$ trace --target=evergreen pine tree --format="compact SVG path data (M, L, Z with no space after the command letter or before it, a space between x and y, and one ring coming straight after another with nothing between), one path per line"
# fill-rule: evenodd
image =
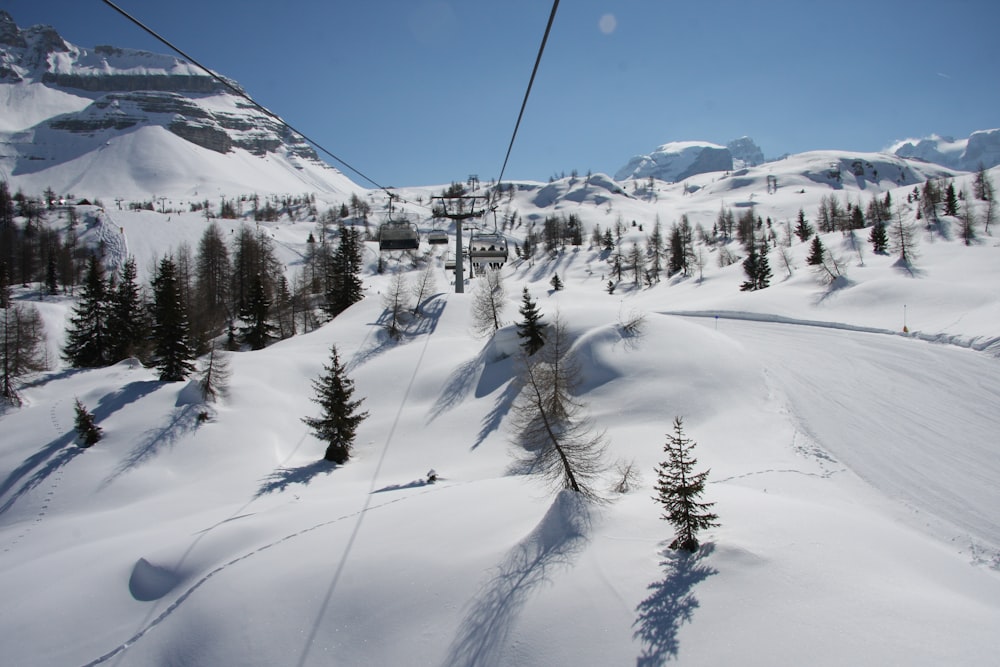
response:
M349 458L358 426L368 416L368 412L359 412L358 409L364 399L353 401L352 397L355 390L353 381L347 377L345 369L340 362L335 344L331 349L330 365L324 365L325 374L312 383L317 396L310 399L322 407L322 414L319 418L307 417L301 420L310 427L317 438L327 443L324 459L339 464L345 463Z
M812 227L806 220L804 210L799 208L796 226L794 230L795 235L799 238L800 242L805 242L812 236L814 231Z
M4 259L0 258L0 308L8 308L12 300L12 289L10 285L8 263ZM0 185L4 182L0 180Z
M189 325L173 260L169 256L162 259L153 282L154 299L152 336L154 347L154 365L160 371L159 380L171 382L184 380L194 369L194 352L190 342Z
M768 287L772 275L767 255L768 254L766 240L759 243L751 242L749 246L749 256L743 261L743 266L747 279L740 287L741 291L754 291Z
M79 399L77 398L75 402L75 429L79 437L82 442L81 447L88 448L94 445L102 438L103 434L101 427L97 425L93 414L89 412Z
M91 255L88 260L86 276L81 291L80 298L71 316L66 335L67 341L63 353L66 360L75 367L99 367L109 363L108 314L109 306L107 292L107 285L102 264L96 255Z
M810 252L806 259L806 263L812 266L819 266L823 264L825 253L825 249L818 235L812 241Z
M887 254L889 241L884 222L878 219L873 226L869 236L869 240L872 245L873 252L876 254Z
M338 315L349 307L363 298L363 287L360 275L361 267L361 243L358 231L342 224L339 230L340 242L338 248L332 253L330 263L327 269L326 302L325 308L332 318Z
M945 190L944 201L945 206L944 215L954 216L958 216L958 209L955 189L953 183L949 182Z
M718 525L718 516L709 510L715 503L705 503L698 500L703 493L709 471L698 473L693 472L698 460L692 455L695 442L684 435L682 417L675 417L673 424L673 434L668 434L664 448L668 458L657 467L656 499L664 508L663 519L669 521L675 530L675 538L670 545L670 549L683 549L694 553L698 548L697 532Z
M518 311L523 320L517 324L517 334L522 339L521 346L527 356L531 356L545 345L544 329L545 325L541 320L541 315L536 303L532 299L526 285L523 289L522 303Z
M129 257L123 265L120 279L114 291L110 296L110 307L108 321L109 345L109 361L114 362L133 356L138 356L146 346L149 329L137 279L137 270L134 258Z
M240 330L240 341L249 346L251 350L260 350L267 346L275 337L275 328L270 320L271 303L266 294L263 278L259 273L251 284L251 288L245 305L240 314L245 324Z
M554 273L550 283L554 291L559 291L563 289L563 284L557 273L556 275Z
M57 276L57 266L56 255L54 252L50 252L46 265L46 274L45 279L46 293L49 295L57 295L59 291Z

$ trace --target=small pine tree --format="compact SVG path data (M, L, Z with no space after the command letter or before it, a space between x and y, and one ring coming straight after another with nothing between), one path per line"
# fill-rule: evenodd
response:
M103 435L103 430L97 425L93 414L87 410L81 401L77 398L75 402L75 429L82 443L81 446L85 448L91 447L99 441Z
M154 344L154 364L160 372L160 380L169 382L182 381L194 370L194 351L190 342L190 330L175 263L169 256L162 259L153 282L154 299L152 337Z
M806 259L807 264L814 266L819 266L823 264L825 252L825 249L819 236L814 237L811 245L810 252Z
M346 371L339 358L335 344L331 349L330 365L322 367L327 373L312 383L317 396L311 400L321 406L323 415L317 418L306 417L301 420L311 428L314 435L328 444L324 459L339 464L345 463L349 458L358 426L368 416L368 412L359 412L358 409L364 399L351 401L354 391L354 382L346 376Z
M550 283L554 291L559 291L563 289L563 284L558 275L554 273Z
M949 182L945 190L944 202L945 206L945 215L954 216L958 216L958 208L955 189L953 183Z
M717 515L709 511L714 503L699 502L699 498L703 493L709 470L699 473L692 472L697 461L692 452L696 443L684 435L682 418L678 416L673 421L673 434L668 434L664 448L668 458L656 468L658 482L654 487L658 494L655 498L664 508L663 519L669 521L675 529L675 538L670 545L670 549L683 549L693 553L700 546L697 537L698 531L719 525Z
M74 367L100 367L108 364L108 314L109 306L106 281L102 264L95 254L88 258L87 272L79 301L73 310L66 333L66 345L63 352L66 360Z
M887 254L888 245L889 241L884 222L878 219L873 226L869 236L869 241L872 245L873 252L876 254Z
M799 238L800 242L805 242L811 237L814 231L812 227L806 220L804 210L800 208L798 215L796 226L794 230L795 235Z
M123 265L120 279L116 288L110 296L110 310L108 318L109 350L109 361L116 361L140 354L146 344L148 336L148 326L139 286L137 282L137 269L135 259L130 256Z
M741 291L754 291L768 287L772 275L767 256L767 245L766 241L759 244L751 240L749 247L749 255L743 263L743 268L748 279L740 286Z
M531 297L526 286L523 288L522 303L518 313L524 318L522 322L517 323L517 334L522 340L521 346L527 356L531 356L540 349L545 343L544 329L545 325L541 320L541 314L535 302Z
M260 350L264 348L275 338L276 328L271 322L272 301L268 297L263 278L258 272L252 281L249 296L240 314L241 319L246 323L240 330L240 340L254 350Z

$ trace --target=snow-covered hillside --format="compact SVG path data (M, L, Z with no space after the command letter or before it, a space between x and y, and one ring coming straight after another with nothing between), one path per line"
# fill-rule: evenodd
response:
M171 56L105 46L88 49L68 43L50 26L36 26L21 30L10 15L0 9L0 131L0 175L14 191L39 192L50 187L56 192L94 199L168 197L213 198L256 192L263 194L316 192L345 198L363 190L320 159L306 141L248 102L236 82L227 81L228 87L190 63Z
M908 139L896 142L887 150L902 157L914 158L946 166L950 168L968 171L974 171L981 167L989 168L1000 164L1000 128L974 132L967 138L957 140L951 137L933 136L921 139Z
M924 665L989 663L1000 649L1000 496L997 491L1000 382L1000 297L994 288L1000 241L985 233L967 247L948 217L932 229L918 228L919 258L908 272L891 257L859 252L838 232L822 239L843 261L848 278L830 290L804 264L809 244L792 241L790 275L772 256L772 286L741 293L742 267L717 265L718 248L705 247L704 272L637 288L626 279L609 295L610 264L599 248L575 247L506 265L507 325L492 341L470 336L475 278L457 295L440 267L437 292L398 343L379 324L390 276L374 274L377 245L367 245L366 298L319 330L233 357L231 389L221 404L204 405L186 383L164 383L134 361L86 371L58 368L34 378L24 390L25 406L0 415L4 436L0 452L0 632L5 662L21 665L277 664L550 665L559 664ZM912 185L943 170L882 155L829 153L798 156L740 173L701 175L684 184L618 185L601 175L521 186L497 214L518 219L507 232L515 243L546 215L575 213L589 232L625 221L624 245L643 243L658 216L668 226L683 214L710 228L721 207L749 205L780 228L802 208L812 219L821 196L864 202L887 191L902 209ZM509 411L514 397L513 323L522 286L528 286L548 321L558 314L569 328L585 379L578 395L608 439L607 504L590 506L511 472ZM650 496L673 416L683 416L722 523L691 558L664 549L673 535ZM320 461L323 448L299 418L316 413L310 381L319 375L335 343L371 415L360 427L354 458L341 468ZM145 262L184 241L194 246L206 222L201 214L103 210L88 234L121 235L119 250ZM294 273L313 221L266 223L280 257ZM73 398L91 407L106 436L89 451L74 445ZM634 461L643 478L627 495L611 493L615 461ZM54 346L71 301L61 298L40 303ZM411 189L403 206L424 231L438 226L416 202L434 190ZM626 335L621 322L640 314L646 318L641 335ZM567 287L550 290L556 272Z
M506 184L494 214L466 221L466 232L501 232L518 251L556 217L579 223L582 242L511 259L502 270L506 296L503 328L491 338L474 337L473 306L480 279L468 276L458 294L446 265L455 243L456 224L431 217L430 199L447 185L399 188L392 216L415 224L423 240L416 254L380 254L377 241L366 241L362 256L365 298L316 330L231 357L231 382L218 403L204 403L194 382L167 383L134 358L98 369L72 369L59 357L75 297L63 293L38 300L41 284L15 285L14 297L39 309L51 368L24 378L21 407L0 410L0 664L16 666L277 665L419 665L474 667L577 665L920 666L993 664L1000 653L1000 328L1000 232L984 226L988 203L972 199L969 167L896 154L819 150L759 164L751 141L724 147L697 141L668 143L619 174ZM249 195L314 194L295 216L257 223L289 279L297 275L322 218L356 198L373 208L361 231L389 219L388 192L367 191L256 123L264 117L175 59L108 47L86 50L64 43L51 27L22 31L0 10L0 144L0 177L15 191L98 198L90 204L63 203L43 213L33 230L78 234L80 247L100 248L109 270L133 256L145 285L159 259L183 246L196 249L210 218L228 240L253 221ZM545 321L565 323L583 379L576 396L609 444L597 504L512 471L512 407L518 392L518 308L523 288L536 299ZM667 549L674 535L652 496L673 417L682 416L721 525L702 534L702 549L690 556ZM889 195L896 220L915 226L912 262L870 251L867 228L820 235L842 275L830 283L805 262L812 248L790 233L800 210L813 225L823 201L863 209ZM301 418L318 414L313 385L335 344L367 412L348 463L334 466ZM695 231L692 269L648 283L640 271L613 272L614 253L644 250L658 222L664 235L685 216ZM705 239L725 210L759 219L773 275L765 290L742 292L744 250L736 240ZM438 286L396 340L387 335L383 298L398 274L412 285L423 262L432 267ZM961 215L917 220L920 190L928 180L951 183L977 224L964 242ZM74 402L90 408L105 437L89 450L76 445ZM640 475L625 493L613 490L629 463ZM236 219L211 218L223 200L237 203ZM196 90L147 89L145 76L161 82ZM592 240L596 230L610 233L615 252ZM427 244L430 231L448 233L449 246Z

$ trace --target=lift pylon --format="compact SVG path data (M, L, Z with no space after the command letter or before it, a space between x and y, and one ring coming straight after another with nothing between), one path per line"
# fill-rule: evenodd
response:
M434 208L435 216L447 218L454 221L456 226L455 271L455 293L464 293L464 269L463 236L462 221L476 217L481 217L486 210L475 210L475 203L477 199L486 200L487 196L479 195L456 195L450 196L444 195L431 198L440 202L440 206Z

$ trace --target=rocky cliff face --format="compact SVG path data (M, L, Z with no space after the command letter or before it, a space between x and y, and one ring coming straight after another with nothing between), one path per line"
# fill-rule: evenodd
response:
M733 157L735 168L752 167L762 165L765 161L765 157L763 152L759 146L749 137L745 136L729 142L727 146Z
M899 142L890 148L891 152L901 157L914 158L942 165L954 169L966 171L975 171L981 166L988 168L1000 165L1000 128L974 132L966 139L956 139L944 136L933 136L917 140L912 139Z
M705 142L673 142L661 146L648 155L635 156L621 169L616 172L615 179L619 181L631 178L642 179L651 177L668 182L678 182L697 174L719 171L728 171L733 169L733 155L727 147Z
M41 130L59 132L106 141L112 133L128 132L144 126L157 125L198 146L220 153L243 149L259 156L283 150L294 156L319 162L317 154L302 138L294 135L274 119L253 106L220 81L185 61L169 56L107 46L85 49L65 42L53 28L41 25L21 30L8 13L0 9L0 84L43 86L92 100L84 109L49 118L33 128L26 127L11 141L19 147L23 160L39 160L41 156L33 154L32 137ZM238 85L229 81L230 86L240 92Z

